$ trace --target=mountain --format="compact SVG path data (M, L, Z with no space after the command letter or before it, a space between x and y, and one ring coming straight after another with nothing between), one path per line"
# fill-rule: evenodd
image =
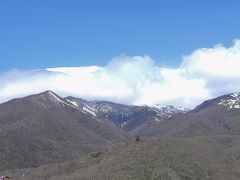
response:
M212 134L239 134L240 122L240 93L233 93L225 95L224 95L204 102L195 108L189 115L190 117L199 123L199 126L201 123L201 127L205 132L203 133Z
M99 118L104 120L108 120L114 123L114 124L128 132L132 131L140 127L145 126L150 123L157 123L167 119L173 115L178 114L185 113L189 111L188 109L169 105L156 105L150 106L144 105L140 106L126 105L116 103L107 101L87 101L80 98L70 97L66 97L65 100L80 109L86 111Z
M209 100L208 100L204 102L195 108L193 111L196 112L209 108L213 107L211 106L216 106L223 107L228 110L235 110L240 111L240 93L232 93L230 94L225 95Z
M142 129L134 134L139 134L146 137L153 136L158 137L167 136L192 137L202 135L231 134L239 134L240 124L240 93L233 93L231 94L225 95L212 99L206 101L199 105L191 111L187 113L183 114L178 114L169 118L168 120L161 123L148 126L147 128Z
M47 91L42 93L16 99L0 104L0 158L5 162L0 164L0 170L4 169L24 167L35 167L45 163L61 162L79 157L101 148L112 146L118 143L128 140L131 133L140 127L142 128L150 124L155 124L167 119L172 115L186 112L186 109L170 106L154 105L156 106L130 106L107 101L88 101L78 98L71 97L63 98L51 91Z
M203 179L216 180L231 179L236 180L240 178L239 168L240 158L240 108L240 93L233 93L208 100L199 105L191 111L177 107L160 105L148 106L129 106L106 101L89 101L72 97L62 98L50 91L10 101L0 105L0 170L19 168L42 166L35 168L6 171L10 176L16 179L21 179L22 172L27 173L25 179L104 179ZM138 136L138 140L129 139L128 136ZM54 161L54 164L47 164Z
M0 170L16 168L35 167L45 163L61 162L77 158L103 147L111 146L113 145L127 140L128 138L125 132L120 129L110 122L103 121L88 112L78 108L54 93L50 91L47 91L42 93L22 98L12 100L6 103L0 104L0 157L1 161L0 166Z

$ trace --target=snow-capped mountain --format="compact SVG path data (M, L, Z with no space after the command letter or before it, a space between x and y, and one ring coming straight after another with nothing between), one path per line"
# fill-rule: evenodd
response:
M131 130L142 124L149 122L158 122L167 119L173 115L190 111L188 109L169 105L157 105L149 106L145 105L139 106L125 105L107 101L87 101L80 98L66 97L65 100L84 111L86 111L97 117L101 119L109 120L114 123L118 126L126 130Z
M190 109L182 107L170 105L166 105L156 104L157 105L148 106L159 110L163 113L169 114L173 113L171 114L181 113L185 113L190 111Z
M220 105L225 106L228 110L233 109L238 109L240 112L240 93L234 93L232 94L228 94L230 95L223 97L225 98L220 99L220 102L217 104Z
M212 99L208 100L204 102L195 108L193 111L200 111L200 110L209 108L213 106L217 106L217 107L226 109L227 110L239 110L240 112L240 93L233 93L225 95Z

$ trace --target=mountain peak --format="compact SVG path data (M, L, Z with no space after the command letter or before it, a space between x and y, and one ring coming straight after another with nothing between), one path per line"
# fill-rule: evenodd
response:
M226 108L228 110L234 109L238 109L240 112L240 93L238 92L237 92L229 94L220 96L216 98L205 101L201 104L196 107L193 111L195 112L200 111L209 107L214 106L222 106Z
M31 96L27 96L26 99L27 99L34 103L42 106L43 107L47 108L53 105L59 105L68 106L76 109L76 107L72 104L67 101L61 97L57 95L57 94L50 90L48 90L41 93L32 95Z
M52 96L52 95L56 95L56 93L52 92L54 91L49 90L45 91L39 94L49 95Z
M50 90L48 90L41 93L37 94L35 94L28 97L32 98L41 98L47 100L61 99L61 97L57 95L57 94Z
M240 94L238 91L237 93L233 93L223 97L224 98L221 98L219 103L218 104L218 105L222 105L226 107L228 110L233 109L239 109L240 111Z

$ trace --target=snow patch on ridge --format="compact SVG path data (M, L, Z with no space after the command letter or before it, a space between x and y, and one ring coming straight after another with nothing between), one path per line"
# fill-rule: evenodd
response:
M71 107L77 109L79 109L73 105L69 104L66 102L62 100L53 93L54 92L49 91L49 94L55 98L58 102Z
M157 104L153 105L148 107L150 107L155 108L159 110L163 111L167 113L185 113L189 111L189 109L182 107L174 106L170 105L166 105Z
M127 124L127 122L126 121L122 122L119 126L120 128L124 128Z
M94 116L96 117L97 116L93 109L91 107L87 106L82 106L82 109L80 106L78 102L74 100L65 99L67 100L67 101L73 105L80 111L81 111L85 113L89 113Z
M218 105L222 105L226 107L228 110L233 109L238 109L240 112L240 93L235 93L231 94L228 98L221 99L219 103L218 104Z
M96 117L96 113L90 109L87 108L83 106L83 111L85 111Z
M77 107L79 107L78 103L76 101L72 101L68 99L65 99L72 104Z

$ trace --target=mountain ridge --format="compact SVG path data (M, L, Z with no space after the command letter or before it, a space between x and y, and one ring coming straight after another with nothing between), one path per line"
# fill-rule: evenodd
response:
M176 114L185 113L189 111L187 108L183 108L177 107L170 105L162 105L160 108L160 105L151 106L145 105L138 106L132 105L126 105L108 101L88 101L81 98L69 97L64 98L69 102L81 109L89 112L95 116L101 119L109 120L125 130L130 131L140 125L139 123L148 123L151 121L157 121L155 122L161 121L165 119L167 119L171 116ZM144 118L147 117L148 115L148 118ZM138 119L135 118L138 117Z
M196 112L197 112L203 109L212 105L218 105L225 106L228 110L231 109L239 109L240 111L240 92L233 92L235 93L224 94L226 95L219 96L215 98L207 100L202 103L194 108L193 111Z
M239 135L240 123L240 113L238 108L239 98L239 94L234 93L218 97L204 102L191 111L182 111L174 106L156 105L154 107L125 105L107 101L87 101L79 98L69 97L63 98L51 91L46 91L41 93L11 100L7 102L0 104L0 159L5 162L0 164L0 170L4 170L17 168L36 167L40 165L51 163L57 163L70 160L84 156L92 152L109 147L113 147L120 143L125 143L139 135L140 138L162 138L166 137L183 138L190 138L199 136L226 135Z

